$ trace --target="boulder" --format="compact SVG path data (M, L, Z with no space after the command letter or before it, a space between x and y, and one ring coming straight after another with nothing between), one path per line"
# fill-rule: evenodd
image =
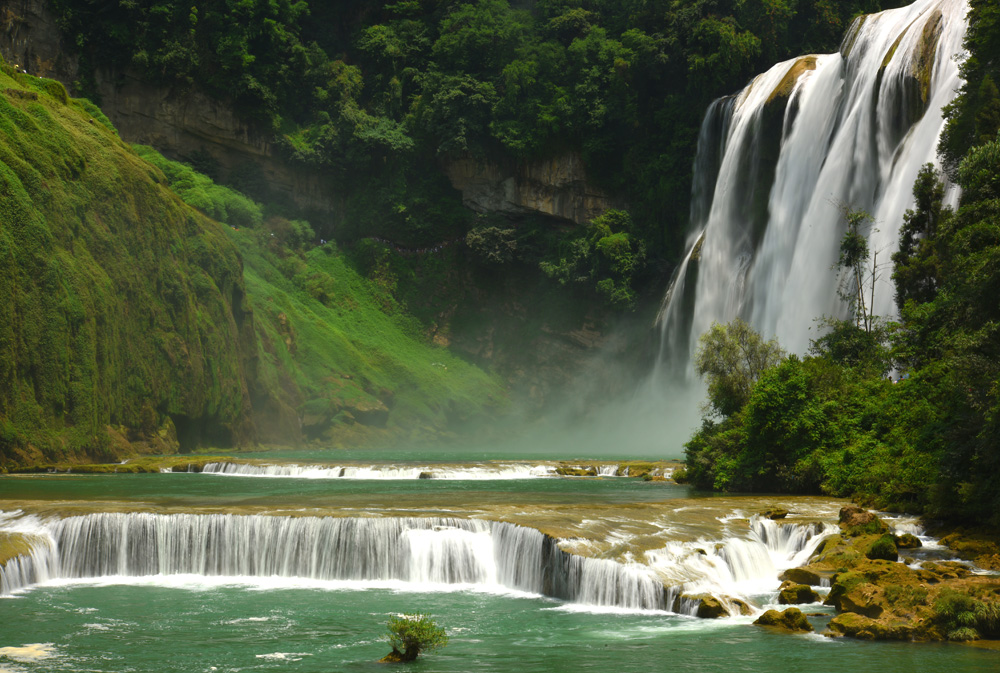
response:
M759 515L765 518L773 520L777 520L786 518L789 512L785 509L776 507L765 510L759 513Z
M822 585L822 576L817 572L807 568L791 568L786 570L779 575L779 579L785 582L789 582L801 585L819 586Z
M869 559L879 559L891 561L896 561L898 558L898 550L896 546L895 539L892 535L887 533L874 541L868 546L865 552L865 556Z
M865 534L882 534L888 530L888 526L873 513L855 505L847 505L840 510L839 519L840 524L847 534L853 536Z
M789 608L782 612L777 610L768 610L755 621L753 623L760 626L765 626L793 632L811 632L814 630L804 614L797 608Z
M729 616L728 611L722 603L714 596L707 595L698 597L700 599L697 611L696 616L700 618L712 618L710 619L725 617Z
M819 602L821 597L810 586L803 584L799 584L789 581L785 581L779 589L778 604L791 605Z
M920 539L910 533L906 533L895 537L895 542L898 549L910 549L923 547Z

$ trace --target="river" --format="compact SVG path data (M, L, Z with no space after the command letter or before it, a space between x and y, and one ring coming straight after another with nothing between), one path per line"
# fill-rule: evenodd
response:
M0 597L0 672L41 671L166 672L321 671L385 670L376 661L390 649L382 637L391 614L429 613L450 634L449 646L422 656L411 668L422 671L646 671L652 668L706 671L810 670L817 671L867 670L875 657L881 671L943 670L960 671L996 670L997 654L961 645L879 643L776 633L752 625L753 615L704 620L694 616L693 594L747 601L754 614L774 604L780 569L796 563L831 529L842 501L827 498L709 496L674 483L613 476L565 477L553 474L553 464L535 459L461 461L453 454L417 459L407 454L387 454L378 462L366 454L340 454L340 462L300 469L325 454L295 454L298 476L277 476L289 463L276 460L253 476L215 473L7 475L0 478L0 532L20 531L35 542L36 576ZM778 523L752 516L770 505L790 509L788 520ZM803 607L819 632L831 611L818 604ZM554 546L538 530L563 541Z

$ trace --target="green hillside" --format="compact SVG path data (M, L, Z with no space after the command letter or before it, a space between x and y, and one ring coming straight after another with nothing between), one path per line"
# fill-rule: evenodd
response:
M139 451L189 450L202 445L247 446L259 440L289 443L314 438L329 444L429 435L505 401L498 381L431 344L387 292L355 272L333 245L308 246L309 224L264 216L259 205L146 148L134 149L122 142L99 110L87 101L70 99L61 84L16 73L5 65L0 76L0 363L0 464L73 458L114 459Z

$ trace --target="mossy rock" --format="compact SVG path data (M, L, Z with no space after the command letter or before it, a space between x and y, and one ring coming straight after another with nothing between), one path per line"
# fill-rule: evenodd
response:
M715 619L729 616L729 612L719 599L710 595L702 595L689 597L699 601L696 616L700 618Z
M789 513L787 509L775 507L764 510L759 513L759 516L772 520L779 520L787 517Z
M916 630L913 624L904 620L883 620L873 619L860 614L852 613L844 613L836 616L829 622L828 627L831 633L835 635L848 636L865 640L887 640L908 641L914 639Z
M814 629L804 614L797 608L789 608L783 611L775 610L768 610L755 621L754 625L770 627L792 632L812 632Z
M562 476L597 476L597 471L595 467L572 466L558 466L555 471L558 474Z
M786 581L781 586L779 590L778 603L785 605L794 605L819 602L821 598L819 594L806 584L797 584L792 582Z
M922 541L917 537L909 533L907 533L895 537L895 542L898 549L913 549L922 547Z
M785 582L789 582L801 585L817 586L821 586L824 579L828 579L830 575L825 575L816 570L805 567L800 568L793 568L783 571L778 578Z
M846 535L853 537L864 535L881 535L888 531L888 526L875 514L857 506L849 505L841 509L839 515L839 522Z
M891 561L896 561L898 558L898 550L896 546L895 539L891 534L885 534L870 544L865 553L866 558L871 559L879 559Z
M36 540L33 536L19 533L7 532L0 532L0 568L10 560L16 557L30 554Z

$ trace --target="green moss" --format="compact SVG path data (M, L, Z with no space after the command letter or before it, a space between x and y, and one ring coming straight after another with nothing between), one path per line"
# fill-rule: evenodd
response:
M891 561L896 561L898 557L898 550L896 546L895 539L891 534L885 534L870 544L865 552L865 556L870 559L881 559Z
M27 86L45 94L38 97L0 96L0 330L0 464L23 462L28 454L56 459L83 450L96 457L117 453L104 428L122 425L133 440L142 440L140 410L151 409L159 422L168 417L198 420L200 431L221 435L229 442L245 441L247 396L245 366L252 353L252 333L238 323L231 304L244 294L239 256L216 224L194 213L154 179L156 173L94 116L91 104L66 99L58 83L0 73L0 89L23 90Z
M32 548L32 537L23 534L7 532L0 532L0 568L14 557L30 554Z

